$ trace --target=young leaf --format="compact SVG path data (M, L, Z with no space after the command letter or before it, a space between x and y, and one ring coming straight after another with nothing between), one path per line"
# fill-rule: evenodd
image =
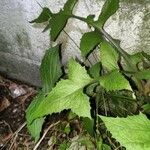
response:
M89 32L84 34L81 39L80 45L80 49L83 56L87 56L98 44L102 41L102 36L99 32L95 30L96 31Z
M110 42L104 41L101 43L100 54L100 59L102 63L102 65L108 69L109 70L119 69L117 62L119 58L119 55L116 51L109 43Z
M104 87L107 91L111 91L120 90L126 89L127 90L131 90L130 84L129 83L125 77L117 70L115 70L111 72L110 73L103 76L101 76L100 81L100 85Z
M79 0L68 0L65 4L63 8L64 12L70 14L72 14L73 9L75 5L78 1Z
M52 15L54 16L50 19L49 23L50 22L51 31L50 32L51 38L54 42L55 41L60 33L64 28L66 25L69 18L69 17L64 14L63 11L60 11L59 13Z
M51 91L52 87L54 87L55 84L61 76L62 74L60 59L59 57L60 45L57 45L57 46L50 48L47 50L42 61L40 69L41 77L43 87L43 91L46 93L50 91Z
M109 18L111 16L118 10L119 6L119 0L106 0L105 4L104 4L98 19L95 23L96 23L99 28L100 26L100 28L104 26L105 23Z
M95 64L89 69L89 75L90 73L91 77L95 78L99 78L100 76L100 74L102 67L100 62L99 62Z
M100 117L104 122L108 130L117 141L128 150L149 150L150 148L150 122L145 115L141 113L141 114L133 116L129 116L126 118L122 118L116 117L118 118L100 116Z
M53 15L49 8L45 7L44 7L41 13L38 18L37 18L30 22L31 23L42 23L48 21L52 16Z
M143 70L135 73L135 77L139 79L144 79L149 80L150 78L150 70Z
M65 109L70 109L75 113L80 116L84 117L88 117L91 118L90 113L90 105L88 96L83 93L83 88L91 82L93 81L88 75L86 71L86 70L73 60L70 60L69 65L69 79L65 80L61 80L60 83L59 81L55 88L53 88L51 92L47 95L47 97L32 109L32 112L28 113L28 120L31 124L34 119L42 117L48 114L57 113Z
M33 121L32 124L28 124L27 122L27 126L30 133L34 139L36 143L39 139L40 137L40 135L42 128L45 118L43 116L42 118L38 118Z
M30 112L31 114L32 112L34 109L34 108L38 107L38 106L41 102L42 101L44 100L45 96L45 94L39 93L34 99L29 106L26 111L26 114L27 126L30 133L35 140L36 143L40 137L40 135L43 123L44 123L44 119L46 118L43 117L35 119L32 123L29 121Z

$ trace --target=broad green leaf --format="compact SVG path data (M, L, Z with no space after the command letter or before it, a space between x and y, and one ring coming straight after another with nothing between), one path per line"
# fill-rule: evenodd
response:
M99 32L95 30L96 31L89 32L84 34L81 39L80 45L80 49L83 56L87 56L98 44L102 41L102 36Z
M60 61L59 58L59 45L53 47L46 51L46 52L42 61L41 67L40 67L43 90L41 95L41 93L37 95L33 101L30 105L27 110L27 121L28 129L32 136L35 140L36 141L40 138L40 134L42 127L45 118L43 117L35 119L31 124L29 123L28 118L28 114L32 113L33 109L39 105L39 103L45 99L45 94L43 93L47 93L50 92L52 88L58 80L62 74Z
M54 87L55 84L61 76L62 74L60 59L59 55L60 49L60 45L57 45L57 46L50 48L47 50L42 61L40 69L41 77L43 89L44 92L46 93L50 91L51 91L52 87Z
M42 118L38 118L33 121L32 124L27 124L28 129L33 138L34 138L35 142L37 142L39 140L40 136L40 135L42 128L45 118L43 116Z
M130 84L129 83L125 77L117 70L115 70L111 72L110 73L103 76L101 76L100 81L100 85L104 87L107 91L111 91L120 90L126 89L127 90L131 90Z
M49 8L45 7L44 7L41 13L38 18L37 18L30 22L31 23L42 23L48 21L52 16L53 15Z
M94 120L92 119L90 119L86 117L87 118L82 118L83 127L90 135L94 137L95 132L94 131Z
M51 38L54 42L55 41L60 33L64 28L66 25L69 18L68 16L63 13L63 11L61 11L58 13L53 15L53 16L50 20L50 24L51 30L50 32Z
M34 110L34 108L38 107L38 106L41 102L42 101L44 100L45 96L44 94L40 93L33 99L33 100L29 106L26 111L26 114L27 126L30 133L35 140L37 142L40 137L41 129L42 131L42 126L44 122L44 119L46 118L43 117L35 119L32 123L29 121L30 112L31 114Z
M102 65L108 69L109 70L119 69L118 65L117 63L119 58L119 54L117 52L109 43L110 42L104 41L101 43L100 54L100 59L102 63Z
M106 0L105 4L104 4L98 19L96 22L97 26L101 28L102 27L103 27L105 23L109 18L111 16L118 10L119 6L119 0Z
M79 0L67 0L67 1L64 6L63 9L65 13L72 14L73 9L75 5L78 1Z
M39 102L41 103L37 105L31 110L33 111L29 113L27 112L29 123L30 121L31 124L34 119L42 117L49 114L56 113L60 112L65 109L70 109L79 116L92 118L91 117L90 114L90 105L88 96L83 93L83 88L87 85L93 81L88 75L84 67L81 67L80 64L79 64L73 60L70 60L69 63L69 71L68 76L69 74L69 79L65 80L62 80L57 83L56 87L52 89L52 90L43 101Z
M150 70L141 70L143 71L139 71L135 73L135 77L139 79L148 79L146 80L150 79Z
M61 31L65 28L66 25L68 20L71 17L68 15L72 14L73 9L78 0L68 0L65 4L63 10L60 10L60 12L55 14L54 13L51 19L50 18L49 25L46 27L49 28L50 26L51 30L50 32L51 38L54 42L55 41L59 35Z
M99 78L100 76L100 74L102 67L100 62L99 62L95 64L89 69L89 75L90 73L91 77L95 78Z
M118 118L100 116L100 117L104 122L107 128L107 129L118 142L128 150L150 150L150 122L145 115L141 113L141 114L133 116L129 116L126 118L122 118L116 117Z

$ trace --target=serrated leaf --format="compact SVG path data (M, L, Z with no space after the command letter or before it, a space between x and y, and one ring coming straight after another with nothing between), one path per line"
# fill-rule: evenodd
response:
M102 36L99 32L95 30L96 31L89 32L84 34L81 39L80 45L80 49L83 56L87 56L98 44L102 41Z
M97 26L101 28L102 27L103 27L105 23L109 18L111 16L118 10L119 6L119 0L106 0L105 4L104 4L98 19L96 22Z
M129 116L126 118L122 118L116 117L118 118L100 116L100 117L104 122L107 128L107 129L118 142L128 150L150 150L150 122L145 115L141 113L141 114L133 116Z
M100 54L100 59L102 63L102 65L108 69L109 70L119 69L118 65L117 63L119 58L119 54L117 52L109 43L110 42L104 41L101 43Z
M44 119L46 118L43 117L35 119L32 123L29 121L29 117L30 113L33 113L31 112L35 109L34 108L38 107L38 106L41 102L43 99L44 101L45 95L41 93L39 93L33 100L29 106L26 111L26 114L27 126L30 133L35 140L36 143L40 137L40 135L43 123L44 123Z
M111 72L110 73L103 76L101 76L100 81L100 85L104 87L107 91L111 91L120 90L126 89L127 90L131 90L130 84L129 83L125 77L117 70L115 70Z
M143 71L139 71L134 74L136 78L141 79L146 79L146 80L150 79L150 70L141 70Z
M64 6L63 9L65 13L72 14L73 9L75 5L78 1L79 0L67 0L67 1Z
M47 21L51 18L52 14L52 13L49 8L45 7L44 7L41 13L38 18L37 18L30 22L31 23L42 23Z
M65 109L70 109L79 116L92 118L91 117L90 114L90 105L88 96L83 93L83 88L91 82L93 81L88 75L84 67L81 67L78 63L73 60L70 60L69 63L69 79L65 80L62 80L57 83L56 87L52 89L52 90L42 102L34 107L30 113L27 112L29 123L30 121L31 124L34 119L42 117L49 114L56 113L60 112Z
M89 69L89 75L90 73L91 77L95 78L99 78L102 67L100 62L99 62L95 64Z
M46 52L43 59L42 60L41 66L40 68L41 78L42 82L43 90L45 93L50 92L52 88L61 76L62 74L60 59L59 55L60 49L60 45L57 45L57 46L49 48Z

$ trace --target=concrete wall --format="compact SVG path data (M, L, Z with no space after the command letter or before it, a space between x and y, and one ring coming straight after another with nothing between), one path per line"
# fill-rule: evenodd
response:
M37 4L39 3L43 6L48 6L52 11L56 12L62 7L66 0L0 0L0 71L5 73L12 78L14 78L35 85L40 85L39 74L39 67L44 51L50 46L49 32L42 33L43 25L32 25L27 22L37 17L41 10L40 6ZM106 24L105 28L114 38L121 39L121 45L124 49L130 53L143 50L146 52L150 53L150 0L122 0L120 8L116 15L112 16L110 20ZM77 20L70 20L68 25L65 29L69 36L64 33L61 34L58 40L58 42L62 41L66 42L63 45L63 63L66 63L66 60L74 55L80 58L80 54L78 46L81 37L84 32L88 31L87 25ZM102 6L104 2L103 0L80 0L75 10L75 14L82 16L86 16L91 13L98 15ZM74 41L70 40L74 38Z

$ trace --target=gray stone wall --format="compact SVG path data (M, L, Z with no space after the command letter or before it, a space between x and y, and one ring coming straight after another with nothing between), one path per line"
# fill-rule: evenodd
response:
M13 78L35 85L40 85L39 72L39 66L45 50L50 46L50 41L49 32L42 33L43 25L37 25L29 24L28 20L29 21L37 17L41 10L40 6L37 4L40 3L43 7L47 6L55 12L59 11L60 7L61 9L66 0L4 0L0 0L0 71L6 73L9 77ZM122 0L121 3L120 8L116 14L109 19L105 26L105 28L113 37L121 40L121 45L124 49L130 53L134 53L138 51L144 51L150 54L150 0ZM63 48L63 63L65 64L70 57L75 56L80 57L79 45L80 39L83 33L89 31L87 25L82 22L75 20L70 19L68 24L65 30L68 34L62 33L59 38L57 42L64 41ZM104 2L104 0L79 0L78 4L74 11L75 15L86 16L90 13L98 15Z

